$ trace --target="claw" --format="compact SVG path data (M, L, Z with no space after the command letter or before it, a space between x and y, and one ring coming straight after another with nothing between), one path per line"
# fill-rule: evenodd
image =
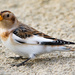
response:
M12 67L15 66L19 67L20 66L25 65L25 63L29 60L31 59L29 58L27 59L21 63L17 64L18 65L13 64L11 65Z
M15 60L23 59L22 58L22 56L18 57L8 57Z

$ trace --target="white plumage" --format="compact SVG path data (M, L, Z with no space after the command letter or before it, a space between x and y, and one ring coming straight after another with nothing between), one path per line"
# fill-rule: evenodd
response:
M40 55L41 54L50 52L56 50L64 50L67 48L63 46L48 46L37 44L37 42L41 42L40 43L44 41L49 42L47 41L53 42L53 40L46 39L42 37L38 36L28 37L30 38L23 39L19 37L14 34L12 34L12 38L13 42L12 42L10 38L11 38L11 36L9 37L7 41L2 41L5 46L9 49L13 51L15 53L21 56L23 56L27 58L34 58L36 54L37 55ZM25 42L25 44L22 44L16 41L17 40Z

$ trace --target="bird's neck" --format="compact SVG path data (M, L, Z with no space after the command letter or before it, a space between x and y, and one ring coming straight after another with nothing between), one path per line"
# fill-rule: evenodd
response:
M0 28L0 38L5 41L7 40L9 36L13 31L15 29L19 26L17 25L13 25L13 27L9 28Z

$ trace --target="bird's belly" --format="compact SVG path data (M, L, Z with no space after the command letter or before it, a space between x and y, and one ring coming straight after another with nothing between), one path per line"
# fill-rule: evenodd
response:
M19 44L14 42L13 44L10 40L9 38L7 41L2 41L2 42L5 46L6 47L11 50L15 53L21 56L28 57L30 57L30 55L37 54L45 53L45 49L44 46L40 45L31 45L23 44Z
M32 55L37 55L35 54L40 55L41 54L50 52L54 50L63 50L65 48L62 46L56 46L54 47L42 45L36 45L24 44L13 41L9 40L11 39L9 37L7 41L2 41L5 46L9 49L13 51L15 53L21 56L27 57L26 58L31 56Z

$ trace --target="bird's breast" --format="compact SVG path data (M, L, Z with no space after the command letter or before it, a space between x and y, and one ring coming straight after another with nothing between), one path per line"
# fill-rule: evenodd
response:
M8 32L4 32L0 34L1 40L6 41L8 38L10 33Z

